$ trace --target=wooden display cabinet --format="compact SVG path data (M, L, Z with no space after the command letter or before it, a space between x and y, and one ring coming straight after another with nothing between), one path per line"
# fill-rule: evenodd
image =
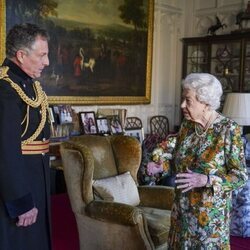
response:
M183 55L182 76L183 80L189 73L211 73L219 79L222 85L224 93L222 97L222 106L224 101L226 93L233 92L250 92L250 33L234 33L236 34L207 36L203 37L183 38Z

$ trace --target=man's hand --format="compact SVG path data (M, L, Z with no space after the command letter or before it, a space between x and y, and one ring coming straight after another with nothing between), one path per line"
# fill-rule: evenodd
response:
M38 209L34 207L34 208L23 214L19 216L18 217L18 222L16 224L19 228L19 226L23 226L26 227L31 225L36 222L37 217L38 213Z

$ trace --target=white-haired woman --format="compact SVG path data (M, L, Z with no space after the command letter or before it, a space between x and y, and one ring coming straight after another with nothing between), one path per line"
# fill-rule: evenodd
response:
M178 250L185 249L196 250L209 249L230 249L229 235L229 231L231 200L231 191L244 185L247 179L246 168L243 145L242 143L240 129L237 123L225 117L216 111L220 106L220 100L222 93L222 88L220 82L212 75L205 73L194 73L187 76L183 83L183 90L181 107L184 117L180 130L175 138L171 137L159 145L164 152L172 154L173 163L172 170L176 175L176 194L171 217L171 228L169 232L169 249L174 249ZM169 154L162 154L167 156L169 160Z

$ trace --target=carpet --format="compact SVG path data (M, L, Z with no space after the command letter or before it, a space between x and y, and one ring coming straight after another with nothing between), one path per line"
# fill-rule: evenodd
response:
M69 199L66 193L58 194L51 196L52 205L51 203L52 215L52 242L53 250L79 250L79 241L76 223L73 212L72 212ZM231 236L231 250L250 250L250 238L246 238L236 237Z
M250 237L245 238L239 237L231 236L231 240L230 238L231 244L231 250L249 250L250 248Z
M59 194L51 196L51 205L52 227L52 250L80 250L79 244L79 240L78 236L77 227L74 215L71 209L70 202L67 194Z

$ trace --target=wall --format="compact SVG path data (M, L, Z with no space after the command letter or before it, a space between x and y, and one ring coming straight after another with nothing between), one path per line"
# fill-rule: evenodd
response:
M207 34L208 27L216 23L215 17L216 15L220 18L221 22L226 24L227 26L226 28L218 30L215 34L227 34L239 27L236 24L236 16L240 10L245 10L247 5L248 1L236 0L212 0L208 1L204 0L195 0L194 3L193 19L193 23L192 30L185 30L188 31L185 35L190 36L190 35L194 36L198 36Z
M169 118L170 124L170 128L173 129L175 125L179 125L180 121L180 98L181 90L180 86L181 82L182 46L181 37L203 36L207 34L207 28L216 22L215 16L217 15L223 23L226 23L227 28L219 30L216 34L230 33L230 31L238 28L235 24L235 17L240 10L245 10L248 1L238 0L155 0L154 25L153 63L152 68L152 86L151 103L147 105L130 105L100 106L102 108L126 108L128 111L128 116L136 116L141 117L146 134L149 130L149 118L155 114L165 115ZM77 112L82 111L96 111L99 106L80 106L74 108Z

